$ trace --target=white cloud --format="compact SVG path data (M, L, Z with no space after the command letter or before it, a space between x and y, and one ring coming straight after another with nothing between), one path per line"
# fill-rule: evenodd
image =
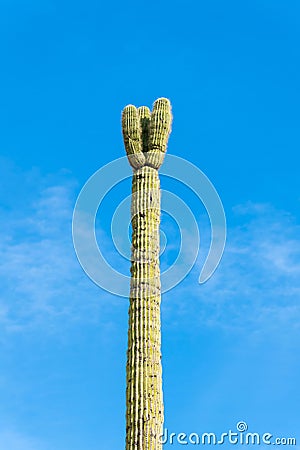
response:
M4 450L47 450L50 448L38 439L30 437L11 429L0 429L0 448Z
M11 205L0 210L1 233L0 246L0 280L2 288L0 295L0 325L7 331L21 331L41 324L46 325L45 331L58 328L58 324L63 320L65 324L76 321L97 320L101 308L107 300L108 295L90 281L81 268L78 262L73 248L71 228L73 207L75 202L75 184L68 174L64 173L46 180L39 176L35 176L35 192L28 192L28 173L23 173L18 172L18 185L24 184L24 194L22 206L18 200L16 209L11 198ZM110 296L109 301L111 305L117 300Z
M0 298L0 325L8 331L21 331L43 325L45 330L58 329L61 322L68 324L93 320L104 320L103 309L108 305L119 308L124 300L106 293L90 281L79 265L73 247L71 231L72 214L78 188L68 173L64 172L60 175L44 178L36 170L29 173L16 172L13 183L21 187L18 191L17 208L6 205L0 212L2 234L0 242L1 293ZM165 294L163 304L164 312L168 317L168 323L181 322L185 319L191 322L240 330L245 329L255 331L274 326L279 323L288 330L300 328L300 226L288 212L275 210L271 205L249 203L233 208L236 226L229 223L227 243L221 264L210 280L202 286L197 283L199 275L209 241L205 234L201 234L201 251L196 265L189 276L178 286ZM99 229L98 237L109 261L123 273L130 265L113 249L111 239ZM193 246L192 238L188 245ZM110 320L107 315L107 327Z
M249 203L234 208L235 220L239 224L231 227L229 223L227 242L223 258L219 267L211 279L203 285L198 285L197 280L203 261L203 255L198 261L190 276L178 287L172 292L166 295L165 312L170 318L176 309L176 305L182 316L193 322L226 328L259 332L268 329L280 327L290 332L300 329L300 226L290 214L284 211L278 211L270 205ZM178 320L177 313L174 320Z

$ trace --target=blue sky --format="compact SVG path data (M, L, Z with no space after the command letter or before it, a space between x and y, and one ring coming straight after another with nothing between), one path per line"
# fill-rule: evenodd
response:
M124 448L125 372L127 329L127 301L102 290L90 281L78 263L72 244L71 223L75 201L84 183L101 166L124 155L120 124L121 109L128 103L150 106L161 95L171 99L174 118L168 151L194 163L211 179L222 200L227 217L228 237L225 252L218 270L204 286L196 283L209 241L209 225L204 209L192 192L175 181L162 178L162 187L176 193L191 207L198 222L203 244L194 269L182 283L163 296L162 328L165 411L165 424L171 432L225 432L243 419L252 431L300 439L299 388L300 289L299 138L299 38L300 4L294 0L214 1L101 3L94 1L4 1L0 3L1 63L0 151L1 289L0 305L1 349L0 374L0 447L6 450L100 450ZM112 264L128 273L130 265L114 251L109 234L110 218L117 203L130 193L130 181L125 181L106 199L100 220L103 243ZM162 265L174 256L172 243L179 241L174 224L165 216L161 217L169 244Z

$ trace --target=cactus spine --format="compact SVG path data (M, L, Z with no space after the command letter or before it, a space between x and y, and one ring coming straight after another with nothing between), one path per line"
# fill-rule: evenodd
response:
M163 161L171 126L172 117L169 99L161 98L154 102L152 113L147 107L136 108L133 104L126 106L122 113L122 128L125 147L129 162L133 169L131 209L132 238L131 259L131 274L127 363L126 374L127 378L126 399L126 450L160 450L162 446L160 439L163 423L163 407L162 384L160 315L161 292L160 285L159 250L160 198L160 186L158 170Z

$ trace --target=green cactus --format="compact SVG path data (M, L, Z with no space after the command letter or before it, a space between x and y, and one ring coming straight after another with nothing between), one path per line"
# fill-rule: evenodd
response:
M126 450L160 450L162 446L160 439L163 423L163 407L162 384L160 315L161 293L159 259L160 191L160 184L158 170L163 161L171 126L172 117L170 101L165 98L160 98L154 102L152 114L147 106L138 108L132 105L125 106L122 115L122 128L125 147L129 162L133 169L131 209L132 238L131 259L131 273L127 365L126 374L127 378L126 399Z

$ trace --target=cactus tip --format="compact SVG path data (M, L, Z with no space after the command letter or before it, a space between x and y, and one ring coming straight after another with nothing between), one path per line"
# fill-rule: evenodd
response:
M164 104L170 106L171 104L170 100L169 99L164 97L159 97L161 98L156 99L154 103L154 105L160 103L160 104Z

